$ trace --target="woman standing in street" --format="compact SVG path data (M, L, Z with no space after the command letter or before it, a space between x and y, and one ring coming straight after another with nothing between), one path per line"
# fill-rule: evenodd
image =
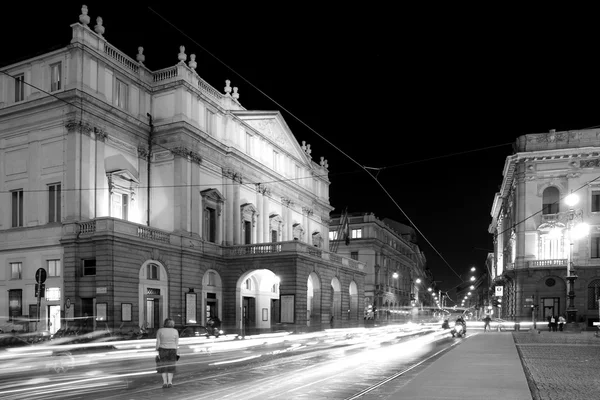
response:
M179 336L178 331L174 327L175 324L173 319L167 318L164 322L164 327L159 329L157 332L156 349L158 352L157 371L162 374L163 382L163 388L171 388L173 378L176 368L178 342Z

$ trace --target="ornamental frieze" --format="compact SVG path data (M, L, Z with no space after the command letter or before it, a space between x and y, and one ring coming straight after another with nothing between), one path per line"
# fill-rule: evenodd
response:
M138 147L138 157L140 158L147 159L149 154L149 150L143 147Z
M223 174L225 177L230 179L235 182L242 184L243 182L242 174L241 173L229 168L223 168Z
M580 163L580 167L583 168L595 168L600 166L600 159L594 159L590 160L581 160Z
M254 185L256 186L256 191L261 194L267 196L271 196L271 189L265 185L260 183L258 183Z
M177 147L170 149L171 153L178 156L185 158L186 158L191 161L196 163L200 163L203 161L202 160L201 156L197 153L191 150L186 147L180 146L181 147Z

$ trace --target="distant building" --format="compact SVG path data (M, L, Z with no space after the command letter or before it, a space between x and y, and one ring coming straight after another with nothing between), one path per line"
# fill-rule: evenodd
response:
M514 153L506 158L500 191L496 194L491 212L492 220L488 231L494 236L494 283L502 293L501 312L503 319L532 320L532 305L537 321L544 321L551 315L568 315L570 320L591 328L593 322L598 321L598 301L600 290L600 129L581 130L521 135L514 144ZM578 196L579 203L570 205L571 194ZM585 223L590 230L577 235Z
M365 318L390 319L400 319L421 311L429 312L429 308L433 306L433 299L427 289L433 286L433 277L426 265L426 259L416 242L417 237L413 228L387 218L379 219L372 213L355 213L332 216L329 235L331 250L342 256L357 260L365 264L364 297L363 307ZM349 241L346 241L346 234L349 234Z
M330 253L328 238L330 205L327 161L313 162L310 145L298 143L279 111L247 111L240 103L238 90L226 80L223 94L197 75L195 57L180 46L177 64L154 72L145 67L142 47L133 59L107 42L100 18L92 31L85 5L78 23L72 24L72 42L63 48L1 68L0 93L0 326L24 322L25 328L52 331L87 320L89 329L147 326L154 331L169 316L179 325L205 322L210 315L220 317L226 330L244 333L274 329L306 330L330 327L332 315L337 325L362 323L364 263ZM44 298L36 297L35 278L37 269L46 270ZM40 324L30 323L39 313Z

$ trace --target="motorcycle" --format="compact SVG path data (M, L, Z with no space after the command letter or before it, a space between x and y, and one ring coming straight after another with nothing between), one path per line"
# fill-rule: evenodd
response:
M465 336L466 335L466 331L465 327L461 324L460 323L456 323L454 327L452 328L451 333L453 337L457 337L460 338Z

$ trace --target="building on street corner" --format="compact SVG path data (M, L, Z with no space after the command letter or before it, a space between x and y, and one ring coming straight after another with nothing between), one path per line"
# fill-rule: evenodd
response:
M426 265L426 259L419 247L415 230L408 226L387 218L379 219L372 213L343 213L331 217L329 237L331 250L342 256L357 260L365 264L364 299L363 307L365 320L392 321L404 321L423 316L431 315L434 302L432 297L434 281L431 272Z
M491 211L492 221L488 230L494 238L493 286L502 286L501 316L506 319L546 321L551 316L564 315L578 329L593 329L593 322L598 321L598 302L600 291L600 129L587 129L522 135L518 138L514 146L514 153L506 158L500 190L495 197Z
M197 74L195 56L177 44L173 45L177 57L166 68L153 72L146 67L143 47L133 58L111 45L101 19L93 24L84 5L78 22L71 25L73 39L65 47L0 68L0 188L0 326L21 329L54 331L86 321L89 329L130 329L142 326L152 332L169 316L179 325L205 322L210 316L219 316L226 330L243 334L280 329L299 331L329 328L332 318L338 326L362 324L365 263L329 252L329 181L327 160L313 161L310 144L298 143L279 111L254 111L243 108L237 88L227 80L221 93ZM42 296L36 296L36 271L42 268L48 273Z

